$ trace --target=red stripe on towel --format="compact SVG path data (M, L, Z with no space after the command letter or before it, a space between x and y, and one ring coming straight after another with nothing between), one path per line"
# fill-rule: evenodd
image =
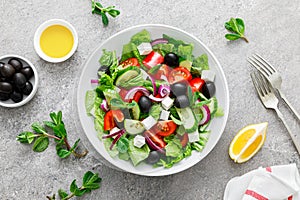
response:
M250 190L246 190L245 194L246 194L255 198L258 200L269 200L263 196L259 194L254 191Z
M289 199L287 200L292 200L293 198L293 196L291 196L287 198Z
M271 172L272 172L272 171L271 167L266 167L266 171Z

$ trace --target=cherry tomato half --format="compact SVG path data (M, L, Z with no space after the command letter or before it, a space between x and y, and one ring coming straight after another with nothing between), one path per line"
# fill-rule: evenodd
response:
M171 69L171 68L164 64L163 64L155 74L154 77L154 79L159 80L159 79L163 79L163 75L164 76L167 78L169 76Z
M178 67L174 69L173 69L170 74L169 79L169 81L171 84L177 82L184 80L190 81L192 79L192 75L191 74L185 67Z
M198 77L196 78L195 78L189 81L189 83L193 91L194 92L199 91L201 92L204 85L205 85L205 81L202 79Z
M141 97L144 96L144 93L140 91L137 91L134 96L132 100L133 100L138 103Z
M149 69L150 69L155 66L159 64L163 63L164 59L164 58L160 53L153 51L151 53L147 55L145 59L143 60L143 64Z
M157 135L164 136L162 137L168 136L175 132L175 131L177 127L177 126L172 120L169 120L165 121L159 121L155 126L154 130L156 131Z
M122 66L122 68L126 68L130 66L140 66L137 58L130 58L120 63L120 66Z
M166 146L166 142L162 139L162 137L154 133L153 131L149 130L147 131L145 131L144 134L150 138L158 147L163 148Z

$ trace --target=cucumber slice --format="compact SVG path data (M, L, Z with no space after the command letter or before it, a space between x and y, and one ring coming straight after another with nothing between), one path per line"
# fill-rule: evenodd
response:
M124 121L124 127L127 133L131 135L134 135L142 133L145 129L140 121L136 120L126 119Z
M182 109L176 108L178 114L183 123L183 125L187 133L191 133L197 130L198 126L198 122L195 115L191 109L190 107L187 107Z
M138 104L137 104L130 110L132 111L133 119L135 120L139 120L140 114L140 109Z
M210 99L211 101L208 105L212 118L217 111L218 109L218 102L216 97L213 97Z
M139 71L135 70L131 70L127 71L118 77L115 84L117 85L115 86L122 86L123 84L124 83L131 79L135 77L139 74Z

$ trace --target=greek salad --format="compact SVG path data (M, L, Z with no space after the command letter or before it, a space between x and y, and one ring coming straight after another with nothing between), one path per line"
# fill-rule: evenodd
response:
M87 114L94 117L95 128L99 136L110 156L129 161L135 166L141 163L146 163L156 167L161 166L169 168L192 154L193 150L201 152L208 140L210 132L207 128L213 118L223 116L223 110L218 106L218 102L215 96L215 72L209 69L207 54L193 56L193 44L182 41L163 34L162 38L152 39L150 33L146 30L142 30L131 37L131 41L123 46L122 55L118 56L115 51L104 50L99 60L100 66L96 79L92 79L90 83L95 86L93 90L87 91L85 99Z

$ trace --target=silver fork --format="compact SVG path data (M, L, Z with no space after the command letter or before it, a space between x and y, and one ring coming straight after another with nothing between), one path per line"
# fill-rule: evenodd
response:
M300 145L298 142L296 137L292 134L291 130L287 124L284 118L282 113L279 111L278 106L278 99L275 95L273 90L269 82L260 74L256 72L257 73L253 72L249 75L251 75L251 78L259 97L265 108L275 110L278 116L281 120L285 126L299 154L300 154Z
M298 119L300 122L300 117L299 113L298 113L287 99L285 95L282 92L281 88L282 80L281 76L277 70L269 63L263 58L259 55L257 54L255 54L253 55L247 59L249 63L264 75L264 76L270 83L273 87L275 90L276 88L278 92L281 97L288 106L290 109Z

